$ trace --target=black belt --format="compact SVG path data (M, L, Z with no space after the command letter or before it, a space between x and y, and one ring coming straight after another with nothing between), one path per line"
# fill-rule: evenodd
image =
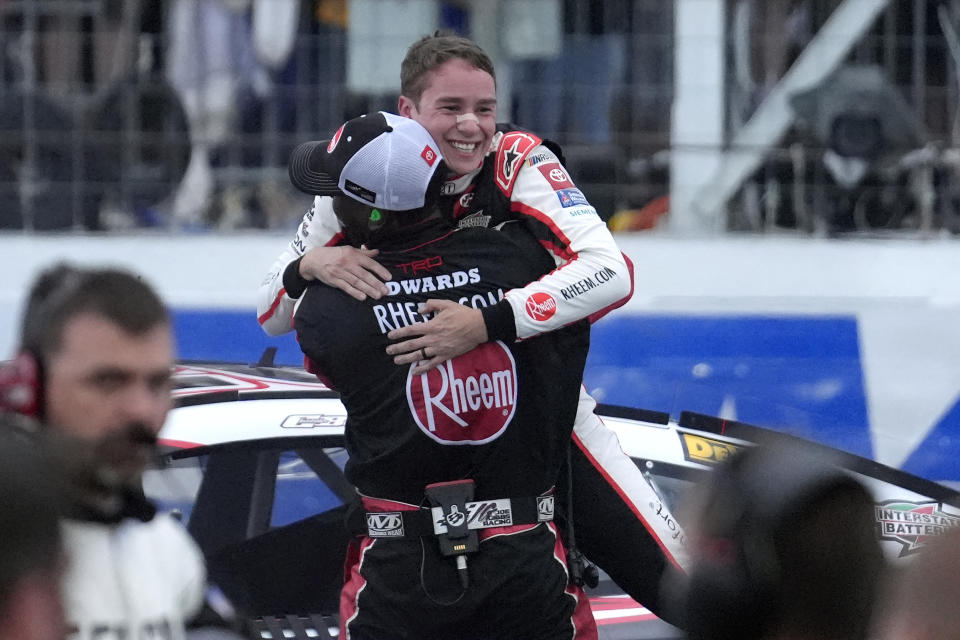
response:
M466 503L467 528L471 530L503 527L552 521L554 516L554 497L551 495L527 498L509 498L472 501ZM404 511L366 511L367 536L375 538L415 537L433 535L441 535L447 532L441 507Z

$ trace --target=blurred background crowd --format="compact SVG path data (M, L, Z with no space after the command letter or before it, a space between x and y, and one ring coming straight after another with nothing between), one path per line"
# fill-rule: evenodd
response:
M760 159L732 187L717 226L726 232L766 232L797 229L808 234L918 230L956 233L960 228L960 185L956 148L960 110L960 3L956 0L878 0L879 12L851 13L847 20L866 22L824 80L788 95L789 129L758 136L747 135L784 104L770 100L802 54L815 59L828 44L816 39L850 2L825 0L303 0L1 0L0 9L0 230L119 230L137 228L176 230L287 228L296 223L303 203L289 188L284 164L296 143L325 136L346 119L373 109L395 110L401 57L412 40L441 27L473 38L491 53L497 66L501 121L511 121L564 144L570 172L615 231L664 227L677 177L676 151L690 151L690 141L676 134L676 61L692 49L678 26L682 7L720 6L723 64L721 113L722 133L702 145L757 153Z

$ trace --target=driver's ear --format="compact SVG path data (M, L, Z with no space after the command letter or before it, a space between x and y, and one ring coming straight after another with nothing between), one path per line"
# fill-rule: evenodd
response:
M398 115L400 115L409 118L413 118L413 115L416 110L416 106L413 100L403 95L400 95L398 101Z

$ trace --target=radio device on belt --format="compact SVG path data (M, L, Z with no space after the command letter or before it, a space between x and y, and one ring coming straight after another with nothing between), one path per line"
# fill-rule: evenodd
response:
M441 554L448 557L452 556L456 558L456 565L462 586L466 589L469 583L466 556L480 550L477 530L468 528L468 518L467 503L474 499L474 481L469 479L454 481L431 484L426 486L425 493L434 514L434 528L437 533Z

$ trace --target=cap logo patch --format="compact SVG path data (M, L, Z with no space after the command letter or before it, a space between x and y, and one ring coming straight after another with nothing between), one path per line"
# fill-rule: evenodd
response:
M345 125L341 125L329 142L327 148L327 153L332 153L339 141L343 131Z
M345 180L343 189L372 204L376 204L376 193L349 180Z
M421 153L421 157L426 161L427 165L432 167L436 159L436 154L432 148L428 145L426 145Z

